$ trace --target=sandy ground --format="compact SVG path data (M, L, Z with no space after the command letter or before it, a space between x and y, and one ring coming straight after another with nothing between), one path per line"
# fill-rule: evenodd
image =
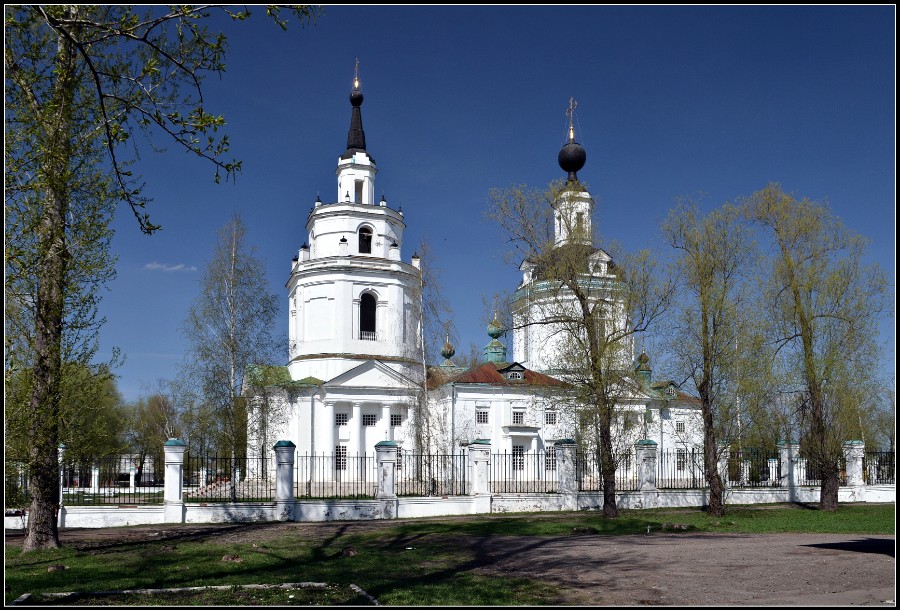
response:
M545 579L557 584L563 591L562 605L579 605L822 606L896 606L895 536L883 536L824 534L777 534L753 535L676 533L652 532L647 535L611 537L590 534L553 537L447 537L441 540L471 550L476 558L465 568L479 572ZM394 526L399 521L372 521L366 522L150 526L97 529L66 529L61 532L62 543L77 546L105 546L137 539L196 538L216 537L217 542L251 543L275 536L300 536L310 539L332 540L334 536ZM6 531L7 543L21 539L21 532ZM466 519L455 516L444 521Z

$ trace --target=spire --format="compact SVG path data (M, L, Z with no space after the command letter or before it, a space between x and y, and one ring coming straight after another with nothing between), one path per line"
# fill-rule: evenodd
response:
M577 106L577 102L571 97L570 102L566 114L568 118L568 132L567 143L563 146L558 155L558 162L561 168L568 173L567 183L573 183L578 181L577 172L585 165L586 159L586 153L583 147L575 141L574 126L574 111Z
M353 88L350 94L350 100L352 108L350 127L348 134L347 149L342 158L349 158L355 152L366 152L365 136L362 123L361 112L361 107L364 97L359 87L359 78L358 73L359 59L356 60Z

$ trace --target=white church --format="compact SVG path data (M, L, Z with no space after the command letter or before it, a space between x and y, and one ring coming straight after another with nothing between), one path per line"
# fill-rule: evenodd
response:
M499 339L506 331L496 319L488 326L483 364L466 370L453 364L454 347L447 341L441 353L445 360L439 365L424 362L422 331L422 276L417 255L404 262L402 252L406 216L375 197L376 165L366 146L361 110L363 97L357 76L350 94L351 118L346 148L337 161L337 199L326 204L317 198L305 224L308 238L293 258L287 288L289 320L288 366L276 367L280 381L265 392L274 414L265 429L248 432L248 455L265 455L277 439L293 441L299 453L337 456L374 455L376 442L393 440L402 452L456 454L475 439L490 442L492 453L524 454L549 450L557 440L577 438L577 409L571 409L565 379L553 370L560 335L541 319L551 313L541 298L541 271L528 261L522 263L523 276L513 307L512 359ZM655 441L661 450L701 447L699 403L669 382L652 383L648 356L642 351L636 362L631 344L624 364L634 371L632 391L622 398L618 430L619 442L627 445L643 438ZM589 193L568 191L555 207L556 248L583 241L589 231L594 202ZM569 138L559 155L560 166L572 179L585 163L585 151L575 140L570 120ZM592 262L589 281L615 282L609 255L586 240ZM260 397L250 397L251 410ZM614 313L606 323L617 324Z

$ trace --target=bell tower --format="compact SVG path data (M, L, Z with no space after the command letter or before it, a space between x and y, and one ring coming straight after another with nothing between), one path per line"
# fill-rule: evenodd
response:
M312 377L323 380L331 379L369 360L379 360L412 379L421 377L420 312L421 271L418 257L414 255L408 264L400 260L405 226L403 211L391 209L383 196L379 202L374 201L376 166L367 149L361 110L363 101L357 61L352 89L350 93L351 115L346 151L338 158L336 173L339 198L334 203L324 203L317 197L306 223L308 238L294 258L287 284L289 304L289 369L294 380Z

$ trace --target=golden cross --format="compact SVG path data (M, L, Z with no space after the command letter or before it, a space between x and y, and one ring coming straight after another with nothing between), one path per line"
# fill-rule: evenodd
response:
M359 88L358 75L359 59L357 58L356 57L355 65L354 86L355 88Z
M570 97L570 103L569 107L566 111L566 114L569 119L569 137L570 141L574 141L574 136L573 119L574 111L577 106L577 102L575 102L573 97Z

